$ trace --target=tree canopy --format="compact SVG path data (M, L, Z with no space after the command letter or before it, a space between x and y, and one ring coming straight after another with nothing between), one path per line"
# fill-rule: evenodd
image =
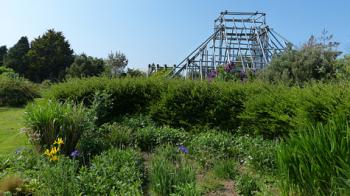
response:
M27 54L30 48L28 39L25 35L19 39L19 41L11 48L10 48L4 58L3 65L7 67L12 68L13 70L21 75L25 75L26 72L28 68L28 59L26 58L26 54Z
M66 68L72 64L74 60L73 51L70 47L69 42L65 38L62 32L57 32L52 29L46 32L43 36L40 36L31 42L31 47L27 54L27 57L29 61L27 76L31 80L36 82L40 82L47 79L52 80L57 80L63 78Z
M104 63L103 59L96 58L82 54L77 56L76 56L74 61L72 65L66 70L67 74L67 77L82 77L97 76L101 74L104 70Z

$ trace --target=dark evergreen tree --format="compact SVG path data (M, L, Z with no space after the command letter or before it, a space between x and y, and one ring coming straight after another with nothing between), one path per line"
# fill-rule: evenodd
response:
M52 29L46 32L43 36L40 36L31 42L31 48L27 55L29 62L29 66L26 75L28 78L35 82L40 82L47 79L52 80L59 80L63 78L65 73L66 68L72 64L74 60L73 51L70 47L69 42L65 38L62 32L57 32Z
M26 55L30 48L28 40L29 39L25 36L24 36L19 39L19 41L11 48L10 48L4 58L3 63L4 66L11 68L21 75L25 75L25 73L27 70L28 66L28 62L26 56Z
M3 60L5 56L7 53L7 47L5 46L0 46L0 66L4 65L3 64Z

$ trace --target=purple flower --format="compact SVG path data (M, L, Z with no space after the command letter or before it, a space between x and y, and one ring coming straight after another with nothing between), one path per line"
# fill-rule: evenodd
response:
M79 156L80 154L81 153L77 150L75 150L69 155L73 158L75 158Z
M231 62L227 64L224 66L224 71L227 72L231 72L232 68L233 70L235 66L233 62Z
M179 150L186 154L190 153L189 152L188 148L184 147L186 146L181 145L179 148Z

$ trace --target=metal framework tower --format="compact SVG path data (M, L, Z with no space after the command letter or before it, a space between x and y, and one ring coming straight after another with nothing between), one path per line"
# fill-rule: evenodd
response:
M230 12L226 11L221 13L220 15L214 22L214 33L189 55L182 61L172 69L168 76L170 77L181 76L188 78L198 78L203 79L207 78L209 73L216 69L218 66L233 63L243 71L251 70L254 71L264 68L271 60L274 55L283 52L289 42L266 24L266 14L259 12Z

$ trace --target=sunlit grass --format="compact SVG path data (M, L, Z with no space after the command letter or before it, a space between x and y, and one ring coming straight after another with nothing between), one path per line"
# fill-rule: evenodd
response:
M16 108L4 107L0 107L0 155L3 154L9 153L14 151L18 148L25 146L29 146L29 143L27 139L25 134L20 132L20 128L24 127L23 126L23 120L24 108Z

